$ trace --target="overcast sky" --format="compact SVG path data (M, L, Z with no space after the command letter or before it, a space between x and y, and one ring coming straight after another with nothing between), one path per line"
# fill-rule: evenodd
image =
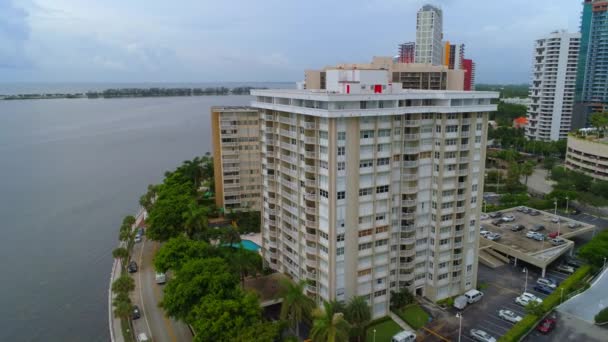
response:
M177 0L0 0L0 82L26 81L57 82L93 81L106 82L148 82L281 81L295 81L303 78L303 70L343 62L369 62L372 56L396 55L398 43L415 40L416 11L425 3L438 4L444 11L444 38L454 43L466 43L466 58L471 58L477 63L476 82L513 83L528 82L533 40L557 29L578 31L582 1L570 0L341 0L337 1L299 0Z

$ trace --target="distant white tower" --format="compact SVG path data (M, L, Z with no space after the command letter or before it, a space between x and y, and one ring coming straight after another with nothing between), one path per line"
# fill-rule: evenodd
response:
M415 61L417 63L429 63L435 65L442 65L442 60L443 48L442 44L443 32L442 33L443 19L441 9L431 5L424 5L417 13L416 38Z

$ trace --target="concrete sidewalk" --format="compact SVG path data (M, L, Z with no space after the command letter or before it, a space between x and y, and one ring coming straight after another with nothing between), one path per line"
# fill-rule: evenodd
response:
M114 315L113 305L112 303L115 296L111 289L114 280L121 276L121 269L122 271L121 263L119 259L115 259L112 270L110 282L110 287L108 291L109 303L108 302L109 318L109 325L111 340L113 342L124 342L124 339L121 328L121 320Z

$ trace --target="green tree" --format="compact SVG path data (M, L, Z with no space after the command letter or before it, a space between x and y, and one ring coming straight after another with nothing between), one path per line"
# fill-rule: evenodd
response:
M414 297L409 291L407 288L403 288L398 292L391 291L391 295L390 306L395 309L401 308L405 306L414 302Z
M534 162L528 161L525 162L519 165L520 170L519 171L520 175L525 177L525 185L527 186L528 181L528 177L532 175L534 171L534 166L535 166Z
M155 185L149 184L146 193L140 197L139 204L143 207L149 212L151 209L155 198L156 198L158 187L158 185Z
M131 314L132 310L132 304L130 301L122 300L123 301L118 301L113 303L114 307L114 314L118 317L122 319L128 319Z
M156 254L153 261L155 269L160 272L165 272L168 270L172 270L177 271L186 263L191 260L207 258L217 256L219 255L215 247L211 246L206 242L202 241L191 240L181 234L180 236L170 239L165 243L161 247Z
M150 239L158 241L165 241L184 232L184 221L183 213L187 211L192 199L191 194L191 183L171 183L163 185L153 206L149 212L147 222L149 226L147 231L147 235Z
M591 241L581 247L578 252L579 256L590 264L597 268L602 267L604 263L604 258L608 258L608 231L605 230L596 235Z
M115 279L112 285L112 291L115 293L128 293L134 290L135 286L133 278L126 274L122 274L119 278Z
M208 226L208 209L204 207L197 205L193 199L188 205L187 211L182 214L184 221L185 219L184 225L185 231L188 237L192 238L198 234L205 236Z
M263 265L261 257L258 253L247 250L241 247L237 249L235 253L231 253L227 256L227 260L232 269L240 276L241 287L244 288L244 283L247 276L255 275L262 272Z
M258 322L239 331L237 336L235 337L234 341L239 342L248 342L252 341L261 342L274 342L279 339L282 328L281 322Z
M220 238L221 242L229 246L234 246L241 242L240 234L237 228L235 228L231 226L227 227L226 227L222 234Z
M234 297L235 290L238 279L235 275L231 273L229 267L223 259L219 258L211 258L207 259L196 259L187 261L182 267L175 272L175 277L168 282L164 290L164 297L160 305L164 308L165 312L170 316L178 319L185 320L192 311L194 307L201 303L202 298L206 296L213 296L213 298L222 299L230 298Z
M199 189L203 176L202 159L199 157L195 157L194 159L185 161L182 164L178 169L182 173L193 182L195 191Z
M543 168L550 171L552 170L556 163L556 159L553 157L545 157L543 160Z
M594 318L596 324L600 324L608 322L608 307L606 307L596 314Z
M544 313L544 309L542 303L539 303L535 301L531 301L525 306L525 310L527 314L535 315L535 316L539 317L543 315Z
M118 259L120 259L123 265L126 264L126 260L129 256L129 253L127 249L123 247L118 247L112 251L113 258Z
M606 130L608 126L608 112L604 112L600 113L595 113L591 115L590 120L591 124L597 129L601 136L602 135L603 135Z
M345 320L343 312L338 312L332 303L324 301L322 310L321 308L316 309L313 313L314 320L311 332L311 337L314 342L329 342L348 341L350 329L350 324Z
M130 215L126 216L125 216L122 223L124 225L132 226L136 222L136 218L134 216Z
M361 341L361 337L365 335L365 329L368 324L371 320L371 311L369 306L367 302L364 297L360 296L354 296L348 303L346 307L345 314L346 320L352 325L351 334L354 337L356 337L357 341Z
M233 341L241 332L258 323L261 322L261 308L257 296L251 293L245 294L241 293L234 298L223 300L213 296L204 297L193 310L188 320L192 325L196 332L195 341Z
M281 288L280 292L283 299L280 315L281 319L287 321L291 329L295 331L296 335L299 336L299 327L300 323L304 318L309 316L315 305L314 301L304 294L304 290L307 282L303 280L297 283L295 283L287 279L282 279L280 283Z

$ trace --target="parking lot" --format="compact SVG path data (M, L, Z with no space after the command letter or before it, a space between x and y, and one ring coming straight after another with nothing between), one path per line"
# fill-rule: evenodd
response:
M462 341L473 341L469 335L471 329L480 329L488 333L497 339L508 331L515 324L498 317L499 310L509 310L524 318L525 314L525 308L515 303L515 299L525 290L543 300L547 295L533 290L537 279L541 277L540 270L525 264L517 265L509 264L493 269L480 264L478 271L478 282L484 295L481 301L468 305L462 312ZM455 315L460 311L454 308L448 308L442 317L437 317L427 328L451 341L458 341L459 320ZM566 279L568 275L549 269L546 276L560 282ZM442 341L433 335L423 336L423 341Z

